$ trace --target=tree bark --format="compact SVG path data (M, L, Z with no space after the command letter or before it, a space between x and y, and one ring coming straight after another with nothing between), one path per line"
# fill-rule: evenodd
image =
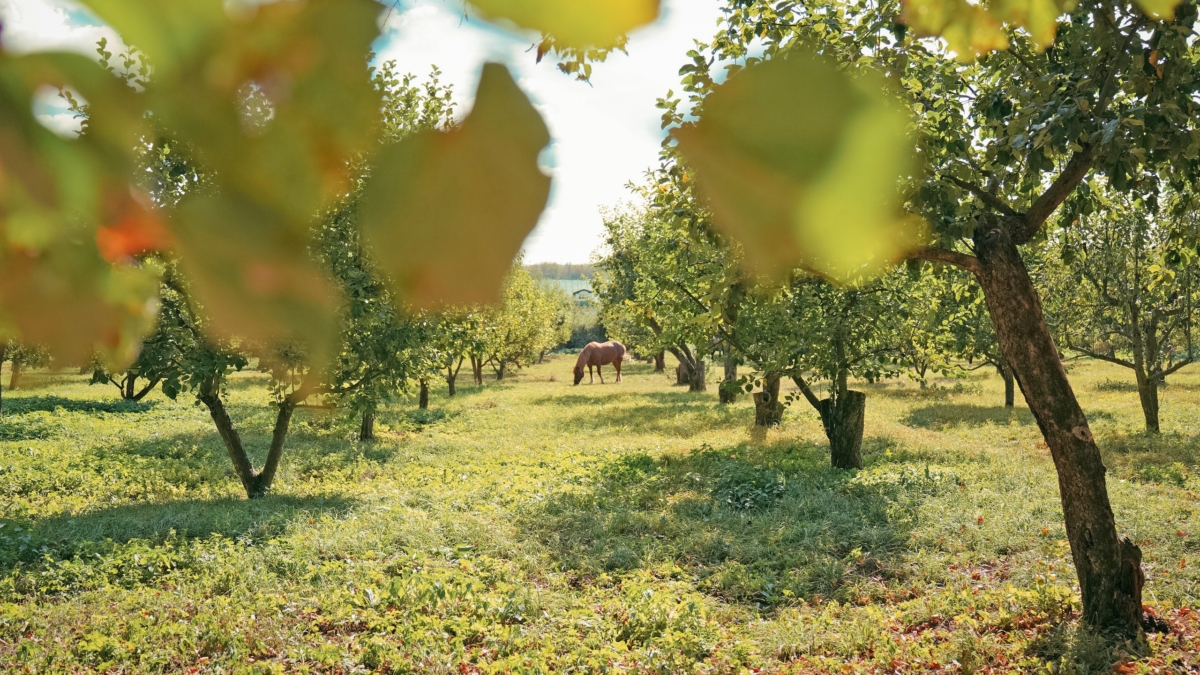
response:
M999 368L1000 373L1004 381L1005 389L1004 407L1011 408L1015 406L1015 392L1014 375L1011 367L1002 359Z
M738 377L737 372L737 364L730 346L726 343L724 359L724 378L719 388L719 402L725 404L730 404L736 401L738 390L736 383ZM778 387L778 377L776 377L776 390Z
M981 223L974 240L978 263L974 272L980 281L1004 359L1010 365L1048 446L1056 467L1067 534L1081 589L1084 621L1095 628L1136 635L1142 621L1142 590L1141 551L1130 540L1119 538L1106 488L1105 469L1086 418L1075 397L1044 319L1042 307L1025 265L1007 227L1001 223Z
M755 425L762 427L773 427L781 424L784 407L780 399L779 391L780 387L780 374L768 374L764 379L761 392L754 393L753 398L755 405Z
M696 359L695 366L689 370L688 376L689 392L706 392L705 369L704 361L701 359Z
M847 389L836 399L832 397L820 400L818 409L831 451L831 463L834 468L847 469L861 469L863 465L861 449L864 430L866 399L866 393Z
M363 412L360 428L359 437L359 441L368 442L375 440L374 429L375 416L373 411Z
M19 388L22 371L21 362L15 359L12 364L9 387L10 391L14 391Z
M216 383L206 383L197 397L206 405L229 454L235 470L249 498L254 499L263 497L269 492L282 455L288 429L295 407L304 397L287 396L279 405L277 416L266 460L261 471L256 472L241 439L220 398Z
M690 370L685 362L680 361L676 369L676 385L684 385L690 383Z
M476 385L483 386L483 362L482 358L478 358L474 355L470 355L470 361L474 380Z
M1144 417L1146 433L1160 434L1159 413L1159 389L1157 377L1146 373L1144 368L1140 367L1135 370L1139 397Z
M429 403L429 391L426 379L421 379L419 382L419 408L423 410L428 409Z
M460 358L456 367L447 367L446 381L448 386L448 396L452 397L456 395L456 378L463 361L462 357Z
M496 371L496 380L501 382L504 378L506 373L507 365L507 361L501 360Z
M654 357L654 373L661 373L665 371L665 351L660 350Z

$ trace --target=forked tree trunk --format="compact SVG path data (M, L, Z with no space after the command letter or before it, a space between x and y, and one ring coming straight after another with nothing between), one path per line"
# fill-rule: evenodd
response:
M373 411L363 412L360 428L359 437L359 441L365 442L374 441L375 437L374 430L375 416Z
M660 373L665 372L665 351L659 351L654 357L654 373Z
M158 383L161 378L153 378L140 390L136 388L137 375L127 372L123 379L117 384L123 400L139 401L149 394Z
M428 409L429 403L429 391L427 382L424 378L419 381L419 399L418 403L420 409L424 410Z
M755 425L761 427L773 427L781 424L784 407L779 395L780 383L780 374L768 374L763 380L762 391L752 394L755 405Z
M483 386L483 362L482 358L479 358L474 355L469 356L472 369L473 378L476 385Z
M235 470L249 498L254 499L264 497L269 492L281 458L290 421L296 405L303 401L303 397L289 396L280 403L266 460L261 471L256 472L240 437L221 400L215 383L203 385L198 398L206 405L229 454Z
M10 391L14 391L19 388L22 371L22 366L20 361L14 360L12 364L9 387Z
M861 469L863 465L861 448L864 430L866 399L866 393L846 389L839 397L822 399L819 403L818 409L827 438L830 443L832 467L842 469Z
M506 373L507 367L507 362L502 359L499 363L498 368L496 368L496 380L501 382L504 378Z
M980 228L974 243L979 267L975 271L984 293L1004 359L1011 367L1048 446L1056 468L1067 534L1081 589L1084 621L1095 628L1136 635L1142 620L1142 589L1141 550L1128 539L1118 537L1106 487L1105 469L1086 418L1075 397L1044 319L1042 307L1023 260L1005 227Z
M724 404L729 404L735 402L739 391L736 385L737 377L737 364L731 349L727 344L724 359L724 378L719 388L719 401ZM778 377L776 377L776 388L778 388Z
M456 367L447 367L446 381L448 386L448 396L452 397L456 395L456 378L463 361L464 359L460 358Z
M685 362L680 361L676 369L676 385L685 385L690 383L690 370Z

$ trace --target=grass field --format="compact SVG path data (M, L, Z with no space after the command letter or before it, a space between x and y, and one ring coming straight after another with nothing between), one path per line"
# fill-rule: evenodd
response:
M396 405L381 414L377 443L354 441L356 422L324 411L301 410L272 496L247 502L204 408L154 395L131 404L75 375L30 374L25 390L5 394L0 442L0 664L8 672L216 673L495 672L723 673L746 672L1113 672L1191 672L1200 667L1200 623L1189 609L1200 607L1196 460L1200 426L1200 370L1181 372L1164 392L1161 438L1142 435L1137 396L1125 372L1099 364L1075 363L1070 375L1105 453L1118 524L1146 553L1147 602L1174 630L1113 651L1075 624L1078 605L1051 462L1027 410L1002 408L1002 383L993 373L940 382L925 391L902 381L869 387L865 470L854 474L832 470L816 415L805 407L788 410L783 428L755 434L750 402L721 407L714 392L691 395L641 364L628 367L624 384L570 386L570 358L556 357L501 383L462 387L453 400L436 391L429 412ZM231 385L230 408L248 443L264 450L273 418L262 376L247 373Z

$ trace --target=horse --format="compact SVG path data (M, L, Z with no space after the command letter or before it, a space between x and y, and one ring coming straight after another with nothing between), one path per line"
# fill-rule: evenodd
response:
M587 365L589 377L589 383L594 383L593 365L600 374L601 383L604 383L602 371L602 365L611 364L615 367L617 376L616 382L621 383L621 367L622 361L626 354L626 349L623 344L615 341L609 341L604 343L591 342L581 350L576 364L573 370L575 386L579 384L583 378L583 367Z

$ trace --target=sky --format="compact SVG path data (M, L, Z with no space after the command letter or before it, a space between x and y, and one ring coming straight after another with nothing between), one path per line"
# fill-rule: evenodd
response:
M441 81L453 85L460 112L467 112L484 61L504 62L544 118L554 139L542 162L553 178L550 203L524 246L526 262L587 262L602 242L601 208L615 206L632 198L626 183L642 180L645 171L655 165L663 134L655 101L672 89L679 91L679 71L694 40L711 40L719 17L719 0L665 0L659 21L629 34L628 55L616 53L594 67L590 86L560 72L549 58L535 64L536 33L515 34L464 14L461 0L403 0L381 12L381 35L374 46L380 60L396 60L399 72L417 74L421 82L435 64L442 72ZM71 0L0 0L0 45L12 52L67 50L93 55L97 40L106 36L113 45L123 44L111 28L102 25ZM35 103L40 120L53 130L69 136L79 125L50 90Z

